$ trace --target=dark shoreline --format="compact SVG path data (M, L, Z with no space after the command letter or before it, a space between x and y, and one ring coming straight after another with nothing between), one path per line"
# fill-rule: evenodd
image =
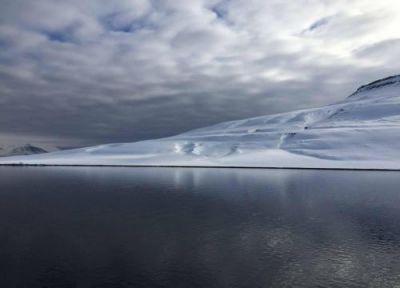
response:
M311 170L352 171L373 171L400 172L400 167L399 169L383 168L322 168L300 167L278 167L270 166L272 167L252 166L253 167L245 166L189 166L187 165L183 166L177 165L118 165L106 164L102 165L98 164L38 164L0 164L0 167L108 167L131 168L187 168L214 169L242 169L275 170Z

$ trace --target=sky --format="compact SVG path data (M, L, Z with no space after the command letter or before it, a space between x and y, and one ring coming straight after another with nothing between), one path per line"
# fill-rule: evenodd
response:
M119 0L0 0L0 142L42 143L64 147L72 147L117 142L128 142L169 136L219 122L319 106L342 100L363 84L385 77L400 73L400 4L398 0L370 1L366 0Z

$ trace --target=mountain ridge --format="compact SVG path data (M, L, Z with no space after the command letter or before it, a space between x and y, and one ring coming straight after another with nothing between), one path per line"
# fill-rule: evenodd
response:
M385 78L374 81L365 85L363 85L356 90L351 96L364 91L383 87L395 84L400 84L400 75L393 75L395 76L390 76Z
M4 147L0 146L0 157L14 156L17 155L26 155L39 154L48 153L48 151L41 147L27 143L21 146L17 146L13 145L12 146Z

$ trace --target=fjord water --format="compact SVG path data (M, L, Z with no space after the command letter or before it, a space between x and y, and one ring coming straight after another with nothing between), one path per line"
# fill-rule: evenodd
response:
M396 172L369 172L293 170L150 168L0 167L0 287L258 287L395 287L400 284L400 174Z

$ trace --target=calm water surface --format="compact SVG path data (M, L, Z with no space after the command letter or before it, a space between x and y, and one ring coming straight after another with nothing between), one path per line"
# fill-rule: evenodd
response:
M0 167L0 287L58 287L171 287L175 288L208 287L400 287L400 173L374 172L214 169L133 168L96 168Z

